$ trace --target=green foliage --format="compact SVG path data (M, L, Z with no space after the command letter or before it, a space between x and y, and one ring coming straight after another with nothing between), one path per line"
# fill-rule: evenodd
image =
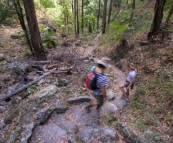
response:
M116 40L117 41L122 40L124 38L124 34L125 30L129 29L128 28L128 25L122 24L121 24L117 21L114 22L110 24L112 25L110 25L113 29L115 31L112 36L112 38L115 38Z
M34 93L36 91L36 87L35 86L31 86L27 88L27 92L30 93Z
M15 18L18 19L14 16L18 16L14 14L16 13L15 12L12 6L8 5L7 1L3 0L1 1L0 2L0 23L6 24L10 23L14 23L12 22L16 19L13 19Z
M146 126L144 121L141 120L137 122L137 126L140 130L145 131L147 128L147 126Z
M166 0L164 8L164 11L166 11L170 9L173 3L173 1L171 0Z
M146 89L143 87L139 87L136 91L134 95L134 98L131 105L132 107L138 109L142 109L147 108L145 107L149 104L148 103L144 98L142 98L146 93Z
M84 24L86 28L89 24L90 23L93 28L93 30L96 26L96 21L98 13L98 3L94 1L90 2L87 0L84 2L84 9L85 13L84 18Z
M157 141L160 140L160 133L155 131L146 131L144 134L147 140L148 138L148 142L149 141L159 142Z
M89 63L91 64L87 66L86 69L88 72L91 70L92 66L96 66L94 62L91 62L93 63Z
M40 4L41 5L45 8L52 8L56 6L55 4L55 0L40 0L38 1Z
M55 48L55 46L56 46L58 42L58 38L55 36L55 32L49 27L44 26L46 25L41 24L40 26L39 24L40 31L41 29L41 33L42 43L44 48Z

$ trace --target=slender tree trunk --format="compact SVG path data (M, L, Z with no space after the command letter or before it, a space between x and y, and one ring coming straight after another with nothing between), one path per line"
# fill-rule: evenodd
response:
M77 27L76 22L76 0L74 0L74 33L76 38L77 34L77 28L76 25Z
M100 6L101 0L99 0L99 6L97 18L97 32L99 27L99 23L100 11Z
M151 27L150 31L147 36L148 36L149 39L153 34L157 33L157 32L160 28L160 26L162 22L163 14L163 10L165 3L166 0L157 0L155 6L155 12L153 22L151 26Z
M28 23L30 33L31 37L32 45L34 49L37 60L46 60L46 56L44 50L44 48L43 48L40 34L38 26L38 22L37 21L35 9L33 0L23 0L25 10Z
M92 27L90 21L88 27L88 32L91 33L92 33Z
M72 14L74 9L73 3L73 0L72 1L71 6L72 10Z
M102 34L105 34L106 28L106 19L107 5L107 0L104 0L104 5L103 18L103 22L102 20L103 25L102 30Z
M77 18L77 34L79 34L79 20L78 7L78 0L77 1L76 6Z
M135 9L136 4L135 0L133 0L132 8Z
M108 25L110 22L110 20L112 8L112 0L110 0L109 12L108 19Z
M81 25L82 33L84 33L84 0L82 0L82 24Z
M25 24L23 12L21 7L20 2L19 0L14 0L12 1L14 6L20 22L20 24L25 34L26 39L29 46L31 52L34 57L35 57L35 54L32 46L30 36L29 38L29 33L27 29Z
M132 12L130 18L129 23L131 23L133 18L135 6L135 0L133 0L132 7Z
M168 23L173 12L173 4L172 6L166 19L166 22L164 23Z

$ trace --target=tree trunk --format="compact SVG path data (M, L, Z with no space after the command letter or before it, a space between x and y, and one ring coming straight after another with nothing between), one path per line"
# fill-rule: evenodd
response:
M77 0L76 7L77 19L77 34L79 34L79 20L78 7L78 0Z
M91 33L92 33L92 27L90 21L88 27L88 32Z
M74 9L74 32L76 38L77 36L77 29L76 20L77 22L76 17L76 0L74 0L74 7L73 5Z
M103 19L102 24L103 22L102 26L103 24L102 30L102 34L105 34L106 28L106 19L107 5L107 0L104 0L104 6L103 15Z
M82 15L81 13L82 17L82 24L81 25L82 33L84 33L84 0L82 0Z
M135 0L133 0L132 7L132 12L130 18L129 23L131 23L133 18L135 6Z
M172 6L166 19L166 22L164 23L168 23L173 12L173 4Z
M162 20L163 14L163 10L165 3L166 0L157 0L155 6L155 12L153 22L151 26L150 32L148 33L147 37L149 38L153 35L157 33L159 31Z
M20 24L25 34L26 39L29 46L31 52L34 57L35 57L35 54L32 46L30 36L29 38L29 33L27 29L25 24L23 12L21 7L20 2L19 0L14 0L12 1L14 6L20 22Z
M71 6L72 10L72 14L74 9L73 3L73 0L72 1Z
M44 50L44 48L43 48L40 34L38 26L37 18L36 17L35 9L33 0L23 0L25 10L28 23L30 33L31 37L32 45L34 49L34 50L37 60L46 60L46 56Z
M99 6L97 18L97 32L99 27L99 23L100 11L100 5L101 1L100 3L101 0L99 0Z
M108 25L110 22L110 20L112 8L112 0L110 0L110 2L109 12L108 19Z

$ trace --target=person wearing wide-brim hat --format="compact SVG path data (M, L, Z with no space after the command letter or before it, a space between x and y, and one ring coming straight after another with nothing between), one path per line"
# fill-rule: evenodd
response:
M134 64L133 63L129 63L128 68L129 66L130 71L128 75L124 84L120 84L119 87L119 88L123 93L122 97L129 97L129 93L130 87L132 90L134 86L134 82L137 74L137 70ZM126 88L126 92L125 90Z
M86 106L85 108L88 114L91 110L90 109L90 107L94 106L98 106L97 107L98 110L103 104L103 103L107 101L106 90L106 86L108 86L108 80L105 74L104 73L104 72L106 68L110 68L112 66L108 63L110 59L106 58L101 58L103 59L97 60L97 66L93 66L90 71L91 72L95 71L95 72L97 75L97 90L93 91L93 95L96 99L97 100L93 102Z

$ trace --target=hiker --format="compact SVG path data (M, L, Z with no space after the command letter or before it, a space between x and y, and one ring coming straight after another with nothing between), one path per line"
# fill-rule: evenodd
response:
M107 101L106 90L106 86L108 86L108 80L105 74L104 73L105 69L111 67L111 65L106 62L111 59L106 58L102 58L102 59L97 61L97 66L93 66L90 71L91 72L95 71L95 72L97 75L96 83L97 89L93 91L93 96L95 97L96 101L93 102L86 106L85 108L88 114L89 113L91 112L90 107L95 106L97 106L97 111L103 104L103 103Z
M128 75L124 84L119 85L119 88L123 93L122 97L124 98L125 97L129 98L129 91L131 88L132 90L134 86L134 82L137 74L137 70L134 65L135 64L131 63L127 66L130 68L130 71ZM126 93L125 91L126 88Z

